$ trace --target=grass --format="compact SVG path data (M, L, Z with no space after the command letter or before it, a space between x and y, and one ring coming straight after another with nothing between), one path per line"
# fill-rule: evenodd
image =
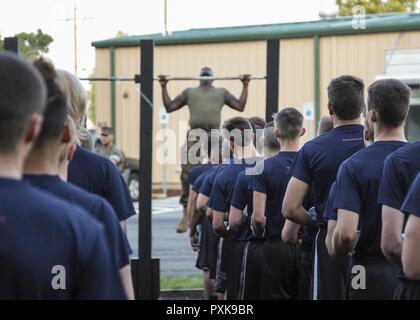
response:
M161 290L165 290L186 289L198 289L203 288L203 282L202 275L196 275L192 276L161 276L160 283Z

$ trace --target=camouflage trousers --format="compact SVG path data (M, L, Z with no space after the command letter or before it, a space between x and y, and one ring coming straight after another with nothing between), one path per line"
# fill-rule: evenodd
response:
M179 201L182 206L186 207L188 203L189 194L190 186L188 180L188 176L192 169L197 166L201 165L203 155L201 153L199 148L197 148L197 144L200 140L199 136L195 135L190 135L191 131L190 129L187 133L186 140L181 149L181 173L180 177L182 190L182 193ZM200 129L201 134L209 134L209 130ZM191 158L190 152L193 146L195 147L193 155L196 157Z

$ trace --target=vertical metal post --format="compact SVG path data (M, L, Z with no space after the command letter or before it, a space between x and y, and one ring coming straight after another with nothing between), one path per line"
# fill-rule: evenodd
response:
M272 115L278 111L279 95L279 89L280 55L280 40L276 39L271 39L267 41L267 69L266 76L267 74L266 87L266 113L265 117L267 122L272 121Z
M314 109L315 117L315 130L314 135L316 136L317 131L318 129L320 118L320 38L317 34L313 39L314 41L314 105L315 111Z
M168 166L167 161L167 157L165 157L165 161L163 165L163 193L166 198L168 195L168 185L167 172ZM166 123L164 123L163 126L163 130L166 131L167 127Z
M77 44L78 46L77 35L77 23L78 25L77 16L77 0L74 1L73 20L73 29L74 35L73 33L74 49L74 73L77 77L78 73L78 49Z
M7 51L13 52L17 54L19 54L19 45L18 38L14 37L6 37L4 40L4 49Z
M143 40L140 42L141 50L141 75L140 79L141 85L140 118L140 161L139 166L141 173L139 176L139 214L138 237L139 259L136 263L135 270L133 275L137 299L145 300L158 299L160 288L159 263L159 259L152 259L152 200L151 196L152 192L152 167L153 151L152 147L153 139L153 106L149 104L153 101L153 82L154 44L153 40Z

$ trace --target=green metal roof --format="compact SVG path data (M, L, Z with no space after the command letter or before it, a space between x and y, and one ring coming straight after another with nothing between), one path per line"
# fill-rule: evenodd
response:
M420 30L420 14L408 13L394 14L366 15L366 29L353 29L352 24L353 17L342 17L334 19L305 22L262 25L217 28L195 29L183 31L177 31L168 36L164 36L161 34L154 34L135 36L122 36L100 41L94 41L91 45L97 48L120 47L127 47L138 46L141 39L154 39L156 45L207 43L262 40L277 38L291 38L335 35L354 34L414 30Z

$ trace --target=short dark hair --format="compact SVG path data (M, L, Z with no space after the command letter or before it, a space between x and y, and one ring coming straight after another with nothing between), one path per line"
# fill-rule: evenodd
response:
M242 147L247 146L253 142L253 131L252 126L250 122L247 118L243 117L234 117L225 121L222 127L225 138L229 139L229 141L234 142L236 146Z
M68 112L68 108L66 99L55 80L57 76L56 72L52 63L42 58L40 58L34 61L34 66L39 70L44 79L47 88L48 98L47 105L44 114L44 119L41 131L33 148L36 148L50 141L60 138L62 134L67 121Z
M273 151L276 150L280 150L280 144L277 139L275 135L275 129L274 122L272 121L268 123L267 123L265 127L264 128L264 147L266 147Z
M318 134L321 135L330 131L334 128L334 125L333 120L331 116L324 116L320 119L319 124Z
M338 119L343 120L353 120L359 117L365 105L364 100L364 85L363 80L357 77L349 75L343 75L331 81L328 87L328 95L329 103Z
M294 108L289 107L283 109L276 114L275 113L274 120L275 126L279 131L279 138L286 140L291 140L296 138L300 136L303 124L304 117L301 112Z
M406 118L409 109L410 99L410 88L400 80L394 79L381 79L383 80L378 80L369 86L368 91L368 111L373 109L377 111L379 115L381 123L390 128L396 128L402 125Z
M248 118L248 119L253 127L253 128L258 129L262 129L266 126L266 122L263 118L256 116Z
M42 114L45 107L47 95L45 85L39 73L34 67L17 56L10 53L0 53L0 152L10 153L14 151L19 140L24 133L26 124L30 116L34 114Z

